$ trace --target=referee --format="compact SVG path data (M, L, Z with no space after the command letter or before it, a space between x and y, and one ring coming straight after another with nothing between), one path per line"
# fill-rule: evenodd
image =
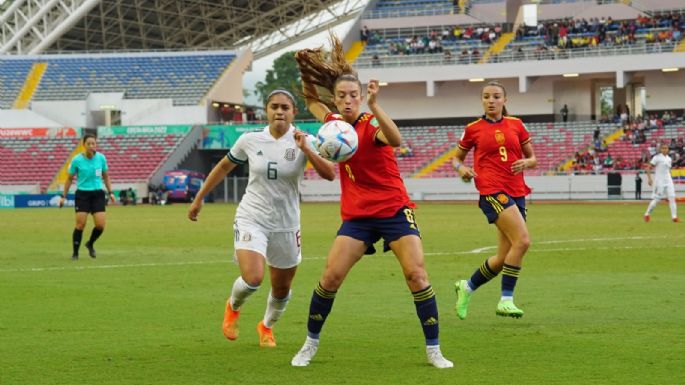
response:
M74 177L77 176L77 188L75 196L75 203L76 221L73 233L73 248L72 261L77 261L83 232L87 221L87 217L90 212L93 216L95 225L88 241L85 245L89 252L90 257L95 258L96 254L94 243L104 231L106 219L105 213L106 197L102 189L103 181L108 191L107 195L114 204L115 199L109 179L107 162L104 155L96 151L97 142L95 136L87 133L82 140L86 151L79 154L73 158L68 170L69 175L64 186L64 192L61 197L59 206L63 207L65 199L73 182Z

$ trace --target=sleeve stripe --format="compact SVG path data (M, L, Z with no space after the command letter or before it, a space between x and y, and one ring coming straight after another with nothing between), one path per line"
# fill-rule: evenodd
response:
M243 165L247 163L247 160L241 160L234 157L229 150L229 151L227 154L227 158L232 162L239 165Z
M466 147L465 147L460 143L459 142L458 147L463 150L468 151L471 149Z
M522 142L521 141L521 145L524 145L530 142L531 142L531 138L530 137L528 138Z

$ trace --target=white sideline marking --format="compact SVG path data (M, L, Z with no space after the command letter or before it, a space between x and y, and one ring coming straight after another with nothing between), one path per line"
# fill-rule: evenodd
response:
M2 269L0 269L0 272L36 272L49 271L72 270L106 269L124 268L147 267L170 266L196 265L207 264L230 263L230 259L218 261L194 261L178 262L146 263L111 265L76 266L41 267L33 268ZM65 263L71 264L72 262L65 259Z
M78 270L106 269L175 266L214 264L232 264L230 257L222 260L169 262L108 265L74 266L71 261L64 261L70 266L42 267L7 269L0 269L0 273L13 272L32 272L55 271ZM685 248L685 244L681 245L647 246L631 246L579 247L548 249L532 249L528 252L572 251L597 250L634 249L648 248L652 249L659 248ZM641 236L633 237L599 238L582 239L556 240L535 242L535 245L548 244L572 243L587 242L596 242L622 240L637 240L663 238L667 238L667 236L653 236L649 237ZM477 248L469 251L449 252L438 252L424 253L428 256L478 254L497 248L497 246L486 246L488 247ZM302 259L309 260L315 260L326 259L326 255L322 257L307 257Z
M597 238L581 239L556 240L546 241L535 241L533 245L568 243L591 242L597 242L621 240L641 240L645 239L668 238L665 236L652 236L648 237L642 236L636 236L632 237ZM479 254L489 250L492 250L497 248L496 244L495 246L489 246L478 248L472 250L459 252L443 252L425 253L425 255L448 255L457 254L455 255L464 254ZM570 250L586 250L589 248L577 248L569 249L564 248L560 249L544 249L540 250L534 249L530 249L529 252L551 251ZM629 246L624 248L638 248ZM595 250L600 248L591 248Z

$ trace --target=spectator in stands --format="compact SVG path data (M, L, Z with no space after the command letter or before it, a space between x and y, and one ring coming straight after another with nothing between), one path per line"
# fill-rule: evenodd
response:
M372 66L375 67L379 67L381 64L380 57L379 59L378 55L373 55L372 60Z
M525 197L530 191L524 180L523 171L537 167L537 160L532 147L530 135L520 119L509 117L505 106L507 100L505 87L497 81L489 81L482 89L481 97L484 113L482 118L466 126L459 143L453 165L459 176L466 182L474 178L480 196L479 205L490 224L495 224L498 235L498 248L496 254L486 259L468 280L456 281L457 298L456 309L459 318L464 319L467 315L467 309L473 292L502 272L502 287L501 298L496 311L496 315L518 318L523 316L523 311L514 304L513 295L523 258L530 244L530 239L526 223ZM470 149L474 149L474 168L463 165ZM482 135L483 132L494 132L494 135Z
M610 153L607 153L607 155L605 159L603 161L603 167L606 168L612 168L614 165L614 161Z
M363 26L363 27L360 32L360 38L361 42L365 44L368 42L369 38L369 32L367 26Z
M109 177L106 157L100 152L96 152L97 144L95 136L91 134L85 134L82 141L85 151L75 156L71 162L68 171L68 175L58 207L63 207L65 199L73 182L74 177L77 176L77 189L75 195L76 224L72 236L72 244L73 248L72 261L77 261L78 259L83 230L86 224L89 213L93 215L94 225L89 241L85 245L91 257L95 259L96 255L94 244L104 231L106 220L105 209L107 197L114 203L115 199ZM103 183L107 190L107 194L102 194Z
M668 154L669 150L667 143L660 146L660 153L655 155L648 165L647 178L648 176L648 185L653 187L652 199L644 215L645 222L649 222L651 213L660 200L667 196L672 220L674 222L680 222L677 214L677 210L675 198L675 190L673 180L671 175L672 159ZM654 181L649 170L654 169Z
M569 111L567 104L564 104L560 111L563 122L566 123L568 119Z
M271 280L271 288L264 317L257 326L260 347L276 347L272 327L284 311L290 298L290 288L301 259L299 193L299 186L308 161L312 164L319 175L328 180L336 178L333 164L320 157L307 142L307 135L292 125L297 111L295 99L290 92L278 88L269 94L266 101L268 124L262 131L243 134L220 162L216 165L195 197L188 211L188 218L195 222L201 210L204 198L237 166L248 163L250 176L246 192L237 209L234 221L234 258L240 270L240 276L234 281L230 297L226 305L222 329L226 339L235 340L238 336L238 321L241 306L259 287L264 277L264 263L268 264ZM264 207L264 202L278 202L268 207Z
M453 62L453 60L451 52L449 49L445 49L443 52L443 63L446 64L452 64Z
M439 347L439 327L438 306L424 266L423 248L418 227L414 219L413 205L408 196L392 149L400 145L402 138L396 124L378 104L379 82L373 79L368 82L366 103L372 113L362 113L362 87L355 70L344 58L342 43L332 34L331 39L332 52L329 60L323 59L321 49L297 51L296 58L300 69L308 110L320 121L343 120L354 125L359 137L359 146L356 155L341 165L341 210L343 221L328 256L326 267L312 296L307 327L308 334L304 345L291 361L292 366L307 366L318 350L320 332L332 308L336 294L350 270L364 255L375 253L374 243L383 238L385 251L392 250L401 266L406 283L413 296L417 314L425 337L427 358L430 364L438 368L451 368L453 363L444 358ZM322 99L315 85L323 86L332 97ZM334 115L327 105L334 105L339 113ZM363 186L355 181L364 180Z

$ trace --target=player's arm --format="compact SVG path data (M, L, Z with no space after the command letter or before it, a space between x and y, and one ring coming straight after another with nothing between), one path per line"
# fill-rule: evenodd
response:
M59 205L60 209L64 205L66 197L73 182L74 175L72 174L68 174L67 179L64 186L63 193L60 199Z
M461 148L462 147L457 147L457 151L452 163L454 169L465 182L469 181L477 175L473 169L463 164L468 153L468 151Z
M537 167L537 160L533 150L532 144L529 140L528 142L522 145L521 147L524 158L517 160L513 162L511 168L513 173L517 174L527 169L531 169Z
M207 194L215 188L237 165L228 159L228 157L224 157L212 170L207 177L200 190L199 190L190 206L188 213L188 218L193 221L197 221L197 216L200 212L203 200Z
M116 198L113 192L113 191L108 173L109 172L103 171L102 173L102 177L106 187L108 194L107 194L113 204L116 202Z
M367 104L378 122L380 130L376 135L376 139L393 147L399 147L402 139L401 134L396 124L378 104L376 99L379 91L379 80L371 79L367 87Z
M333 163L323 158L307 144L307 133L296 129L294 136L298 147L305 155L316 171L318 175L327 180L332 181L335 179L335 171Z
M651 174L652 174L653 167L651 163L647 163L646 168L647 181L649 186L652 186L653 184L653 179Z
M321 122L324 122L326 115L331 112L329 108L323 103L316 99L319 97L318 91L315 85L309 83L303 80L302 82L305 98L305 102L308 110L315 118Z

